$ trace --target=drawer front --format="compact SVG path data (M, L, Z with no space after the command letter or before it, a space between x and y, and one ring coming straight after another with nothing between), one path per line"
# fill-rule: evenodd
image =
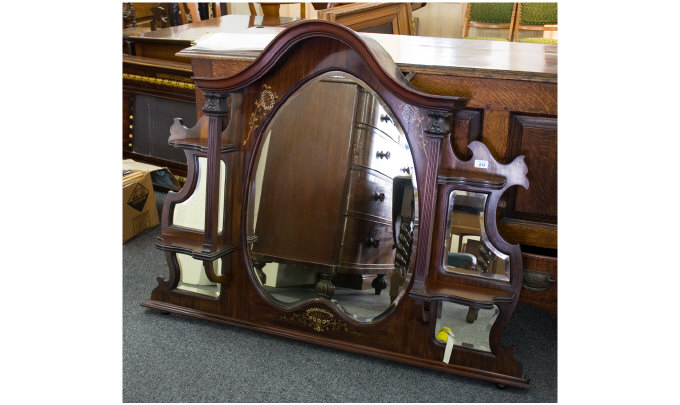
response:
M557 258L526 253L522 253L523 271L523 285L519 301L542 308L555 314L557 310Z
M400 142L402 137L400 133L395 124L394 120L391 115L386 112L382 106L377 102L377 108L373 111L375 111L372 122L367 123L377 128L392 138L396 142Z
M380 130L389 136L397 143L401 142L405 143L403 138L396 126L394 118L387 112L372 94L364 90L360 90L358 104L357 103L356 122L359 123L369 125Z
M402 153L395 142L385 135L369 127L361 126L357 126L352 156L352 163L354 164L373 169L391 178L399 174L400 164L408 166L408 162L401 162Z
M348 196L347 212L350 214L358 213L384 219L388 221L392 221L392 195L393 189L392 180L369 169L355 167L350 170L350 180Z
M340 261L343 272L348 273L347 269L355 269L355 272L360 274L382 272L393 269L395 251L393 245L392 227L391 223L377 222L351 216L346 216Z

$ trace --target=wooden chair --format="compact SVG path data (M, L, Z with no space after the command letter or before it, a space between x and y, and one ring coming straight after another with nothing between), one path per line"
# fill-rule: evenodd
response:
M280 6L283 4L300 4L300 17L304 19L306 16L306 10L305 3L259 3L262 9L264 16L269 17L280 17ZM257 10L255 6L256 3L248 3L249 8L251 15L257 15Z
M414 35L415 31L413 24L412 9L411 3L350 3L317 11L318 18L324 20L333 21L346 26L356 31L394 34L401 35ZM415 3L420 5L423 3Z
M498 40L505 41L512 41L513 32L517 3L468 3L464 23L464 29L463 38L470 39ZM508 30L507 38L499 37L473 36L468 36L470 27L476 28L497 29Z
M227 14L226 3L206 3L209 9L208 16L202 20L199 9L199 3L179 3L180 12L180 16L182 24L187 24L192 22L196 22L211 18L210 13L212 17L217 18Z
M519 3L517 7L517 14L513 37L515 42L545 43L543 44L557 44L557 40L549 38L519 38L519 30L540 31L557 31L557 3Z
M153 14L153 18L150 23L151 32L159 29L166 28L170 26L168 10L167 5L163 5L159 4L158 6L151 8Z

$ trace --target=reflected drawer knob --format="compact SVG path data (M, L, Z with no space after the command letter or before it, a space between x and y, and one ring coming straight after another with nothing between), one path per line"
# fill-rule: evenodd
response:
M402 168L399 170L407 174L410 174L410 168L408 167L403 167L405 168Z
M393 122L390 116L386 114L381 114L380 119L380 121L384 122L388 122L393 123Z
M384 159L390 159L391 154L390 153L389 151L386 152L380 151L376 153L376 157L380 159L386 158Z
M382 202L383 202L385 198L385 194L383 193L381 193L375 192L372 197L373 197L373 200L378 201L378 200Z
M375 239L371 237L368 237L366 240L366 244L368 247L372 247L377 248L379 245L379 239Z

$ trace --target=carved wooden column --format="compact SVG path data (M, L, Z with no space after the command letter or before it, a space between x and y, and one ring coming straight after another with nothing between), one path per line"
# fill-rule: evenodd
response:
M436 189L437 171L439 167L439 156L441 140L448 137L452 132L452 113L448 113L435 111L430 111L427 118L424 120L425 124L423 129L422 140L422 144L423 148L426 152L426 156L432 156L433 158L427 160L426 175L425 185L421 185L421 193L422 199L420 208L423 215L429 215L429 218L420 217L419 241L417 249L421 252L429 252L432 230L431 226L433 217L436 198ZM429 260L420 260L418 265L415 270L413 290L423 290L425 287L425 279Z
M201 110L209 117L209 133L207 153L207 166L205 224L205 239L203 245L203 252L210 253L217 251L217 233L218 225L217 221L220 207L219 202L220 157L221 147L221 134L228 111L227 104L228 93L205 93L206 102Z

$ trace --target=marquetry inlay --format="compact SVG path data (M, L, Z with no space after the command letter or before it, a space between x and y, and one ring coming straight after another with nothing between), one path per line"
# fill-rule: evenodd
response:
M288 316L283 315L280 319L295 320L312 329L317 332L333 331L340 330L354 334L358 334L356 331L352 330L346 322L336 319L334 314L323 308L313 307L308 309L301 313L293 313Z

